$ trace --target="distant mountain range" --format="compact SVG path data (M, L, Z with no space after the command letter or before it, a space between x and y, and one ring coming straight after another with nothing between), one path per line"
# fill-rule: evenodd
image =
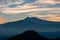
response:
M60 34L59 33L60 33L60 22L52 22L52 21L46 21L46 20L39 19L35 17L27 17L27 18L25 18L24 20L19 20L20 21L10 22L0 25L0 30L1 30L0 35L5 37L7 35L7 37L13 36L24 32L24 31L27 31L27 30L33 30L39 32L40 35L40 32L43 32L43 33L41 33L41 35L47 36L43 34L47 34L47 32L49 33L50 32L49 36L46 37L49 37L50 36L50 37L52 37L52 38L60 37ZM53 37L52 37L52 34L54 34ZM10 35L8 36L8 35ZM55 32L55 33L54 32ZM56 33L57 32L57 33ZM58 35L57 34L58 34ZM51 36L50 35L51 35ZM59 36L58 35L59 35ZM4 40L4 39L3 40Z
M0 25L0 27L4 27L7 28L5 27L10 28L25 28L29 30L29 29L40 31L48 31L46 30L51 31L55 31L60 30L60 22L56 22L48 21L36 18L37 17L30 17L32 18L28 17L26 19L14 22L9 22L5 24ZM41 30L39 30L39 29L40 29Z

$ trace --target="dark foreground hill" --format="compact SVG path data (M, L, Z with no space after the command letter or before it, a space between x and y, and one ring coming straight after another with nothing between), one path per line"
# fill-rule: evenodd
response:
M36 32L31 30L28 31L25 31L24 33L17 35L7 39L8 40L51 40L40 35Z
M60 40L60 38L56 38L55 40Z

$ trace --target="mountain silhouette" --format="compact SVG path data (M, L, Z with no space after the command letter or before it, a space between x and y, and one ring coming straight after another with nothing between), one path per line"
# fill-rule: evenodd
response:
M7 39L8 40L51 40L40 35L36 32L32 30L28 30L30 31L25 31L24 33L17 35Z
M16 21L14 22L10 22L0 25L0 27L1 27L5 28L3 27L8 28L21 28L21 29L25 28L29 30L31 29L36 30L40 29L41 30L43 28L45 32L45 28L46 30L50 29L53 29L55 32L56 27L59 28L60 28L59 25L60 27L60 22L55 22L43 20L35 17L28 17L23 20Z
M0 35L3 35L3 37L5 37L4 35L7 35L7 37L6 38L10 37L24 32L24 31L27 31L27 30L34 30L37 31L40 34L40 32L51 32L52 31L53 32L59 31L60 32L60 22L52 22L52 21L46 21L46 20L43 20L35 17L27 17L27 18L25 18L24 20L15 21L15 22L8 22L8 23L2 24L0 25L0 30L1 30ZM47 36L45 34L41 34L44 35L44 37L49 37L50 38L50 37L52 37L52 38L57 38L60 37L60 36L57 36L60 35L58 32L58 35L54 35L57 34L57 33L54 33L53 37L52 37L52 35ZM51 36L49 37L49 36ZM9 36L8 35L9 35Z
M8 27L6 26L10 27L13 26L14 27L19 26L17 27L22 26L35 26L40 27L41 26L46 27L50 26L51 28L53 24L53 27L59 27L60 26L60 22L55 22L44 20L34 17L28 17L23 20L16 21L14 22L10 22L0 25L0 27Z

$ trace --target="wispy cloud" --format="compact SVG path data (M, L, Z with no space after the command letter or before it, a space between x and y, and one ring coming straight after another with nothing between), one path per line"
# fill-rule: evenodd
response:
M19 6L14 8L2 8L1 12L5 14L17 14L26 12L30 12L35 10L39 10L37 9L33 9L38 7L32 6L25 5L20 7Z
M8 6L14 4L20 4L24 2L24 0L0 0L0 7L3 7Z
M60 3L60 0L38 0L34 3L41 4L55 4Z
M3 8L1 12L5 14L16 14L29 12L38 11L50 11L54 12L55 10L55 12L60 11L60 8L39 8L35 6L30 6L26 5L24 6L13 8Z
M5 7L5 6L8 6L13 4L21 4L21 3L26 3L27 2L29 4L31 3L31 6L32 4L37 4L38 5L38 4L45 4L45 5L49 5L49 4L57 4L60 3L60 0L31 0L31 1L30 0L0 0L0 4L1 6L0 7ZM33 1L33 2L32 1Z
M2 3L0 3L1 6L0 7L3 7L0 9L0 12L2 12L3 14L13 14L13 15L16 15L16 14L28 13L26 15L28 15L29 14L31 16L39 17L43 19L46 19L46 20L51 20L51 21L60 21L60 16L59 15L60 15L60 7L59 8L58 7L55 8L55 7L51 7L51 6L54 6L55 4L60 4L60 0L31 0L31 1L30 0L9 0L9 1L6 0L6 2L4 0L1 0ZM12 4L17 4L16 7L9 7L10 5L12 5ZM41 14L44 14L44 15L41 15ZM45 15L46 13L47 15ZM23 4L21 5L21 4ZM38 13L40 13L38 14ZM49 6L49 7L48 7ZM40 15L39 15L40 14Z

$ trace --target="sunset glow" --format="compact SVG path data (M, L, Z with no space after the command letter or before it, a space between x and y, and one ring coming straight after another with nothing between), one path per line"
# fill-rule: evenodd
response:
M8 0L10 1L4 0L0 0L0 17L4 16L4 20L3 18L0 18L0 24L6 22L10 22L14 20L19 21L17 20L21 20L21 18L31 17L35 16L33 17L38 17L40 19L51 21L56 22L60 22L60 5L59 7L60 3L60 0Z
M3 18L0 18L0 24L6 23L4 22L7 21Z

